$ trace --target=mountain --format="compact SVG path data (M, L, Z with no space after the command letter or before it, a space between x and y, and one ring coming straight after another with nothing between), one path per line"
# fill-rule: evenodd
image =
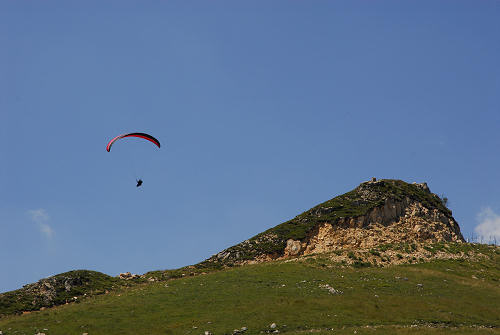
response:
M374 248L386 244L412 244L414 249L422 249L426 244L440 242L465 242L458 225L444 201L430 190L426 183L409 183L399 180L386 179L377 181L373 179L361 184L353 190L316 206L288 221L276 226L245 241L222 251L203 262L202 266L229 266L266 261L341 250L357 250Z

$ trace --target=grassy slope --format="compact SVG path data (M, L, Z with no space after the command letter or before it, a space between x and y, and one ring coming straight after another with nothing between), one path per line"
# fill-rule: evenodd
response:
M235 268L203 275L162 282L142 284L126 289L118 289L108 294L92 297L78 304L71 304L20 316L10 316L0 320L0 329L5 334L34 334L39 331L49 334L153 334L203 334L206 329L216 334L230 334L234 328L248 327L246 334L258 334L269 329L269 325L275 321L281 333L298 334L314 329L320 334L373 334L396 333L400 334L485 333L500 333L500 250L478 245L479 252L488 255L479 261L436 261L428 263L380 268L344 268L329 261L327 257L311 257L291 262L276 262ZM333 295L318 286L326 283L344 293L339 295Z

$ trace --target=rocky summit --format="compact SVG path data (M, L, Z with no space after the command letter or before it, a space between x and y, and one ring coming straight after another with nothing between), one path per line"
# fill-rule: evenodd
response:
M440 242L464 242L459 226L446 206L446 201L430 191L426 183L409 183L399 180L373 180L364 182L353 190L316 206L288 221L255 236L241 243L224 250L206 260L202 265L228 266L301 256L343 250L367 250L386 245L398 245L411 244L414 250L420 250L423 246Z

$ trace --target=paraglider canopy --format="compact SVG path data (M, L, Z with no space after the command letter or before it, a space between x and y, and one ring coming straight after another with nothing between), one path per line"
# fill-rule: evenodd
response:
M159 149L160 147L160 143L157 139L150 135L145 133L127 133L129 134L124 134L117 136L110 141L107 145L106 149L109 153L110 152L111 146L118 140L127 137L136 137L145 139L153 143L158 146Z

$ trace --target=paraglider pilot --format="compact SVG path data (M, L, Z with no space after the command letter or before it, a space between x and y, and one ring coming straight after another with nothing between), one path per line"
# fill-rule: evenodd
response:
M137 183L136 187L140 187L142 185L143 181L140 179L136 180L137 182Z

